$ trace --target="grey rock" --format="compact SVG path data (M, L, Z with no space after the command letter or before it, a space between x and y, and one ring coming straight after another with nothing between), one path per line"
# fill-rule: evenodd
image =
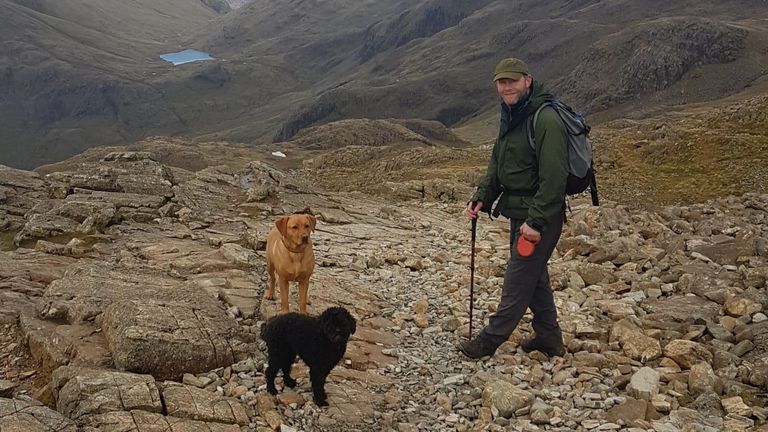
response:
M683 368L691 368L693 365L703 361L711 364L712 360L712 354L705 346L696 342L684 340L673 340L664 347L664 355L672 359Z
M0 427L3 431L34 432L78 432L78 428L74 422L58 413L44 406L37 404L15 399L8 399L0 398Z
M495 408L499 411L499 415L505 418L509 418L513 416L516 411L524 407L528 407L534 402L533 394L527 391L518 388L507 381L498 380L487 384L483 390L482 399L483 397L483 406Z
M85 417L82 421L82 432L119 432L127 430L143 431L148 430L190 432L202 431L209 432L242 432L241 427L235 424L227 424L183 419L139 410L129 412L112 412Z
M235 399L223 397L206 390L171 382L165 382L162 386L162 392L166 410L168 416L219 423L237 424L244 426L250 422L245 407Z
M650 401L653 396L659 393L660 379L660 374L654 370L648 367L642 367L634 374L633 374L629 384L627 390L633 397L647 401Z
M52 376L52 389L57 410L69 418L76 420L84 416L115 411L124 411L139 410L160 413L163 409L158 389L152 376L110 371L89 369L77 367L64 366L57 369Z
M120 301L105 308L102 326L117 368L130 371L146 371L158 378L179 380L185 372L197 373L228 365L246 358L255 349L244 341L240 331L220 308L199 308L186 304L176 304L128 301Z

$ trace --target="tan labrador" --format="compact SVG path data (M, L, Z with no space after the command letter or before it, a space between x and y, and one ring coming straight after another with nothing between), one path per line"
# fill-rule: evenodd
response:
M315 228L316 220L314 216L306 214L298 214L279 218L267 237L267 269L269 278L266 299L275 299L275 273L277 273L280 290L281 304L281 314L289 312L289 282L294 281L298 282L299 288L299 312L305 314L307 313L309 279L313 272L315 264L314 254L310 237Z

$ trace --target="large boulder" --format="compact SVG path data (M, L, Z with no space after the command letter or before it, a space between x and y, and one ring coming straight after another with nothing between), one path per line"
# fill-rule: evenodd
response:
M256 349L244 341L240 330L234 321L228 317L222 307L203 307L182 303L145 301L120 301L107 306L102 321L102 327L112 353L115 366L122 370L150 374L159 379L180 380L184 373L198 373L229 365L245 358Z

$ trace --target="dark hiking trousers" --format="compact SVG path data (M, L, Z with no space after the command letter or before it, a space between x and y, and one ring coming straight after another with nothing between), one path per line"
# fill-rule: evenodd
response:
M529 307L533 313L533 327L536 333L536 338L546 343L560 343L562 339L561 331L557 321L557 315L547 269L547 263L561 235L563 219L561 214L553 219L542 233L542 239L536 246L534 253L528 257L523 257L518 254L516 248L519 231L524 220L510 220L510 257L505 273L500 303L496 312L489 318L489 323L478 335L492 345L497 347L507 340Z

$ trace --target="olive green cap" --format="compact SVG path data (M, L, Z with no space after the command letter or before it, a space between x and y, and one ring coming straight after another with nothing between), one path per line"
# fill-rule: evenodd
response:
M525 75L530 75L528 67L522 60L515 58L504 58L496 66L494 73L494 81L501 79L511 79L517 81Z

